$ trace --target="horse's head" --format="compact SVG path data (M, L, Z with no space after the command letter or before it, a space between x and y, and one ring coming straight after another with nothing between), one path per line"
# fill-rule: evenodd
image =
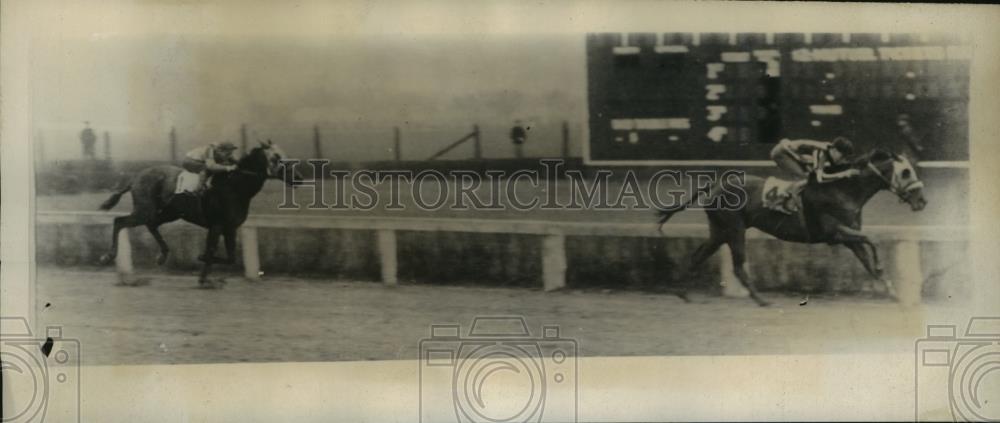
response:
M876 150L868 157L867 167L885 183L888 189L899 197L901 201L908 203L913 211L920 211L926 206L927 202L923 194L923 184L919 179L915 169L909 160L903 156L880 150Z
M301 184L303 179L301 175L290 166L286 165L287 156L280 147L275 144L269 139L251 150L244 159L253 171L266 174L267 178L278 179L284 181L287 185L294 186Z

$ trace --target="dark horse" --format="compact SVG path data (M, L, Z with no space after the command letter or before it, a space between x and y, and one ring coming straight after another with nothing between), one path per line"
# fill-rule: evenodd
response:
M162 224L181 219L208 229L204 253L198 258L204 263L199 280L199 288L219 288L224 282L211 282L207 277L213 262L231 264L235 262L234 255L237 229L247 218L251 199L261 190L267 178L280 179L289 185L297 185L302 179L295 173L284 167L282 150L268 140L250 151L239 160L236 171L216 174L212 178L211 186L201 197L201 214L188 206L172 201L177 176L183 169L170 165L155 166L141 171L125 186L116 192L100 206L100 210L111 210L126 192L132 191L133 209L132 214L115 218L110 251L101 257L101 264L110 264L116 257L118 234L122 229L145 225L158 244L160 251L157 261L161 266L166 263L170 250L158 229ZM224 238L227 256L223 259L214 256L220 236Z
M850 249L874 278L882 281L882 270L874 244L860 231L862 207L878 192L887 189L909 204L913 211L922 210L926 204L922 189L923 185L909 161L904 157L878 150L852 161L850 167L860 171L860 175L824 184L809 183L802 192L802 216L792 216L763 207L763 192L764 178L747 176L742 186L745 197L739 207L733 209L705 208L710 226L710 238L692 254L687 272L693 272L724 243L730 247L735 275L748 290L752 299L762 306L770 304L763 299L743 268L746 256L745 247L745 231L749 228L756 228L781 240L803 243L826 243L832 245L840 244ZM698 201L697 194L693 200L680 208L660 211L660 227L675 213ZM719 196L722 190L719 183L706 192L712 198ZM888 291L893 292L891 282L885 281Z

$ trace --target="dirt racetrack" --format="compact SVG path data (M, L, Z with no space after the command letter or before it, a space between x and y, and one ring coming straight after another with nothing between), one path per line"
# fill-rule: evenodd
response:
M460 323L464 334L474 315L524 315L534 336L538 336L542 324L560 324L562 337L576 339L583 356L777 354L800 353L901 352L913 350L913 341L923 335L925 319L935 306L909 310L887 301L858 298L814 297L801 306L803 298L769 292L776 305L760 309L747 299L703 297L688 305L669 295L614 291L565 291L545 293L538 290L408 285L388 287L372 282L309 280L266 277L255 284L231 274L225 289L217 291L196 290L194 275L149 274L150 285L139 287L117 287L115 272L80 269L39 268L38 315L41 325L63 325L63 336L80 340L83 365L414 359L418 354L418 340L428 335L431 323Z

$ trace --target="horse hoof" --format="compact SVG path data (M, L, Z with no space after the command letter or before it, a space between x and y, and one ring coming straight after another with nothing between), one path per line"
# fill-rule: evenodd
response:
M768 301L762 300L758 300L756 301L759 307L768 307L772 305L772 303Z
M897 292L893 283L889 280L885 280L883 281L885 288L885 293L889 298L898 300Z
M100 265L105 266L111 264L115 259L114 255L108 254L104 254L99 258L98 263Z
M151 282L150 278L136 278L129 276L123 275L119 278L119 282L115 284L116 286L129 287L137 287L150 285Z
M222 288L222 286L212 281L206 281L200 281L198 287L199 289L210 290L217 290Z
M203 255L199 255L197 259L202 262L208 264L220 263L224 263L227 261L223 259L215 256L209 257L202 254Z
M161 266L165 265L169 257L169 253L164 253L166 254L159 254L157 257L157 263L160 267Z

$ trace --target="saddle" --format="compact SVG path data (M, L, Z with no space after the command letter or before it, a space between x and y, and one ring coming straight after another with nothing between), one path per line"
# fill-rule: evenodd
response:
M200 178L199 174L184 170L178 174L175 186L174 194L178 194L186 192L193 193L197 193L200 188Z
M783 213L789 215L794 215L798 213L800 209L801 200L799 198L799 193L794 192L795 181L784 180L773 176L765 179L762 190L762 201L765 208Z

